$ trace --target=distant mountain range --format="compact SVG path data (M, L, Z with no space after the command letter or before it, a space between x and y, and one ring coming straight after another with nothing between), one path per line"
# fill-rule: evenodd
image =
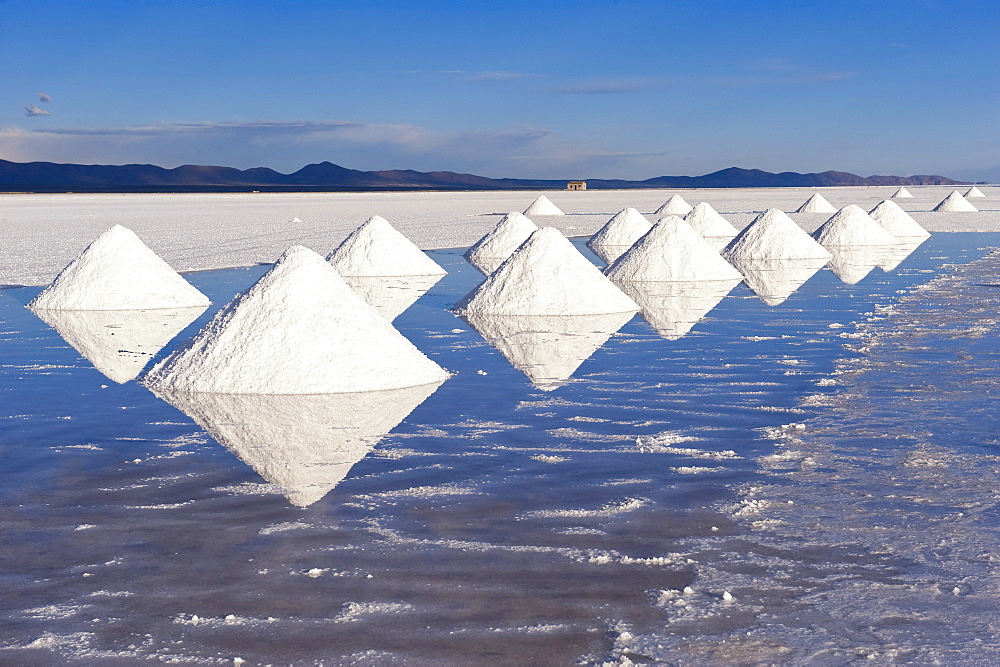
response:
M568 180L493 178L445 171L423 172L408 170L360 171L325 162L308 165L289 175L264 167L243 170L225 167L189 165L168 169L152 165L83 165L42 162L20 163L0 160L0 192L169 192L260 191L484 190L563 189ZM639 181L612 179L586 179L588 189L790 187L934 185L959 185L965 183L936 175L862 177L851 173L831 171L804 174L793 172L772 173L760 170L733 167L701 176L662 176Z

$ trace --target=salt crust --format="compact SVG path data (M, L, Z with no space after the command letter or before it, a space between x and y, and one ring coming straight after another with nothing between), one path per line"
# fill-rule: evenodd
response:
M192 308L106 311L86 310L38 310L37 314L45 323L54 328L67 343L93 364L95 368L111 380L120 384L133 380L158 351L207 309L203 306Z
M931 235L908 214L894 202L890 200L884 200L874 207L869 213L870 217L887 231L899 239L925 238Z
M242 394L318 394L383 390L440 382L448 378L448 373L417 349L371 306L363 301L320 255L302 246L290 247L258 282L223 308L189 343L153 367L142 382L156 391L212 392Z
M638 312L638 306L609 280L589 261L555 228L547 227L536 231L494 272L477 288L456 305L456 311L467 313L473 312L514 315L581 315L630 312Z
M964 195L965 198L985 198L985 194L980 191L976 186L972 186Z
M313 395L192 394L184 392L156 392L158 396L189 416L218 442L251 467L268 482L279 487L293 505L305 507L319 500L347 476L352 466L362 459L382 437L397 425L441 385L436 383L382 391Z
M652 228L652 224L635 208L626 208L616 214L599 230L587 242L587 246L606 262L611 263L616 259Z
M131 230L119 225L114 225L95 240L57 275L53 282L27 305L33 310L53 309L74 310L126 310L194 307L206 307L211 304L208 298L191 285L150 249Z
M577 368L634 316L632 312L593 315L536 316L528 315L496 315L481 313L469 313L463 317L490 344L499 350L512 365L527 376L534 386L544 391L551 391L565 384Z
M819 193L815 193L810 197L794 212L799 213L834 213L838 210Z
M909 198L913 198L913 195L904 187L900 187L892 196L892 198L897 199Z
M548 215L565 215L563 211L544 195L539 195L528 207L523 213L527 216Z
M616 284L629 281L667 281L732 280L739 281L742 277L709 243L684 220L676 216L669 216L662 219L645 235L640 239L606 271L606 275Z
M755 260L771 260L830 259L831 254L812 238L784 213L776 209L771 208L760 214L745 228L734 239L722 252L722 256L744 273L741 264Z
M849 204L837 212L813 233L813 237L822 245L827 248L834 246L882 246L893 245L898 242L897 238L882 227L857 205Z
M978 209L966 200L962 196L957 190L954 190L931 211L936 212L978 212Z
M377 215L370 218L350 234L327 258L341 276L442 276L448 273L383 218Z
M654 212L657 215L674 215L683 216L690 212L693 207L686 202L680 195L674 194Z
M497 225L468 249L464 256L474 266L486 275L490 274L539 228L531 219L517 211L512 211L503 217Z
M699 202L683 218L697 232L707 239L716 250L720 250L737 235L738 231L732 224L721 215L707 202Z

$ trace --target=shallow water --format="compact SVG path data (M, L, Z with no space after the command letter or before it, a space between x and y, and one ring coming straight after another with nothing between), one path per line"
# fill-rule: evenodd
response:
M995 423L991 390L996 328L989 306L998 281L949 275L1000 244L999 234L936 234L889 274L877 269L852 286L824 268L778 306L771 307L740 284L684 336L669 341L638 316L614 333L564 382L532 382L449 308L483 278L456 250L429 253L450 273L394 322L429 357L454 373L358 461L388 423L422 397L377 397L382 423L333 423L346 409L285 402L265 408L215 404L188 407L198 422L134 382L113 382L23 306L39 288L0 289L0 460L2 464L0 655L12 662L181 660L266 662L553 663L649 658L677 662L735 661L976 660L995 652L996 587L988 577L995 549ZM214 311L270 268L260 266L187 275L216 304L156 355L160 358L195 332ZM304 460L295 447L295 427L318 441L340 442L328 460ZM332 478L350 469L324 496L313 476ZM287 488L290 480L311 484L309 494ZM988 262L961 271L990 271Z

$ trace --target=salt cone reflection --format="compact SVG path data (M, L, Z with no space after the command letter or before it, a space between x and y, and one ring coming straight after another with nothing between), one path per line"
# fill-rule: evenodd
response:
M878 267L886 272L890 272L894 270L929 237L904 237L899 239L900 243L891 247L884 257Z
M737 269L743 274L745 284L768 306L776 306L782 303L826 264L829 258L805 259L772 260L761 259L735 263Z
M551 391L563 385L581 365L616 332L633 317L634 312L596 315L540 316L518 315L489 315L481 313L467 313L462 317L488 342L502 353L514 367L526 375L535 387L544 391Z
M833 256L827 266L843 283L852 285L862 281L875 267L884 263L897 246L894 245L880 245L876 246L831 246L827 248Z
M372 306L388 321L392 321L414 303L444 276L438 275L431 276L342 276L343 280L367 303Z
M616 260L622 255L629 250L632 246L628 245L612 245L588 244L588 247L603 261L608 265L612 264Z
M94 365L97 370L116 383L126 383L136 378L152 357L206 310L206 306L184 308L141 310L54 310L40 309L31 311L55 330L67 343Z
M665 339L676 340L688 333L694 325L704 317L741 281L737 280L676 282L656 281L624 281L615 283L640 306L642 317Z
M279 487L293 506L305 507L318 501L346 477L352 467L358 462L385 436L440 386L441 382L391 390L319 395L260 395L170 392L154 392L159 397L188 415L218 442L251 467L268 482Z

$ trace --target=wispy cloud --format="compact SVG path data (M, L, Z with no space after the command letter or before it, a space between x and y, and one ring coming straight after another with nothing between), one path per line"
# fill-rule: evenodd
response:
M761 72L724 75L664 77L650 78L627 78L583 79L569 82L549 88L548 92L559 94L586 95L602 95L635 93L649 90L698 86L727 87L762 86L799 86L850 79L857 75L853 72L823 71L810 71L792 67L779 67L775 64Z
M51 113L32 104L27 104L23 106L25 110L25 115L29 117L42 116L47 116Z
M651 89L665 85L666 79L611 78L604 79L587 79L575 81L552 87L548 91L560 94L589 95L602 95L628 93Z
M51 96L45 93L40 92L36 94L41 103L50 103L52 100Z

